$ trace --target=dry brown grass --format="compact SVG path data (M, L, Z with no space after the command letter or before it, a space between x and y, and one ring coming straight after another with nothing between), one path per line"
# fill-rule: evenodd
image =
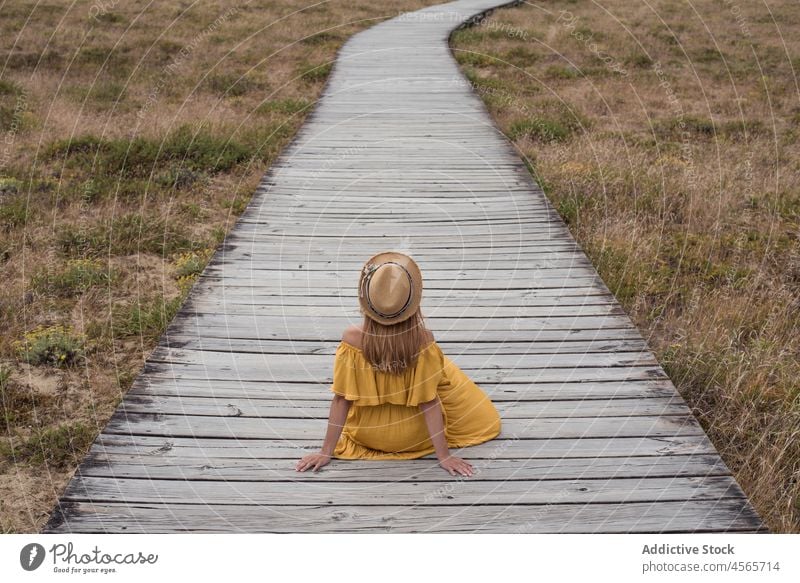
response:
M54 0L46 4L13 0L0 6L0 276L0 388L2 395L0 458L0 527L3 532L38 532L94 436L103 428L184 297L195 275L247 204L260 177L297 130L321 92L338 47L353 33L401 12L437 3L433 0L333 1L305 7L290 0L275 0L267 3L189 2L102 2ZM69 324L75 345L83 348L85 360L61 367L23 362L14 345L40 327ZM57 355L71 339L51 336L41 341ZM184 125L202 139L178 141L174 133ZM157 157L159 147L172 144L176 158ZM214 171L217 155L228 155L226 164ZM69 144L82 144L84 155L67 149ZM180 154L188 155L188 165L180 163Z
M800 15L793 0L776 0L768 5L734 0L699 0L688 4L665 0L644 3L610 0L601 3L558 0L498 10L480 25L454 34L452 46L462 68L506 135L510 137L610 289L624 305L772 532L800 532L800 155L800 87Z

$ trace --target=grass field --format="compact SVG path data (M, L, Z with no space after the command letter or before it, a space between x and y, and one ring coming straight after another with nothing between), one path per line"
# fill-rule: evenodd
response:
M260 177L296 131L320 94L337 49L350 34L403 11L437 3L433 0L335 1L302 7L288 0L265 3L67 1L0 3L0 239L0 397L0 531L37 532L94 437L102 429L215 248L247 204ZM496 11L485 22L454 34L452 48L475 92L483 98L501 130L512 140L606 283L623 304L768 525L775 532L800 532L800 211L798 137L800 130L800 15L790 0L775 0L768 5L724 0L630 2L607 0L602 3L550 0Z
M0 271L0 397L0 531L5 532L38 532L95 435L103 428L216 247L248 203L260 177L297 130L319 96L339 46L355 32L401 12L437 3L433 0L333 1L304 5L287 0L264 3L238 2L51 1L46 3L12 0L0 3Z
M480 24L453 34L450 45L473 89L485 102L502 132L511 140L601 276L626 309L765 521L773 532L800 532L800 145L800 13L794 0L765 3L719 0L631 2L626 0L587 2L553 0L497 10Z

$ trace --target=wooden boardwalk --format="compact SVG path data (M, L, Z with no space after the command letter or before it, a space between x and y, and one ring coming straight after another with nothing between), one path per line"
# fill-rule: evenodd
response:
M481 101L461 75L446 43L451 30L472 16L500 4L497 0L461 0L390 19L352 37L342 48L322 98L298 134L264 178L249 207L211 261L130 390L70 482L43 532L342 532L766 532L766 528L667 376L529 173L511 143L496 128ZM419 261L425 282L422 310L442 349L491 396L503 418L502 434L491 442L453 452L470 460L477 471L472 478L453 477L437 466L435 456L402 462L334 460L319 473L294 471L298 458L321 447L331 395L333 355L346 325L360 321L356 291L359 268L372 253L386 249L406 250Z

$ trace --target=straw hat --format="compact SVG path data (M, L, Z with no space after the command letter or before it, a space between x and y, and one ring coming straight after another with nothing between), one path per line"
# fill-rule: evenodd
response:
M365 315L382 324L387 325L399 323L414 315L420 305L422 290L422 276L418 265L410 256L394 251L383 251L372 256L362 267L359 283L359 301Z

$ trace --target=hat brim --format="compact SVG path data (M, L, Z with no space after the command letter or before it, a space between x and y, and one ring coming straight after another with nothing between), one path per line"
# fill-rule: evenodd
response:
M363 289L364 281L366 273L363 267L360 273L358 287L359 293L358 297L362 312L371 319L385 325L389 325L399 323L413 316L419 308L421 302L423 283L421 271L415 260L408 255L395 251L382 251L373 255L365 262L364 267L371 263L377 265L390 261L396 262L404 267L412 278L412 298L405 310L396 316L388 318L376 313L369 304Z

